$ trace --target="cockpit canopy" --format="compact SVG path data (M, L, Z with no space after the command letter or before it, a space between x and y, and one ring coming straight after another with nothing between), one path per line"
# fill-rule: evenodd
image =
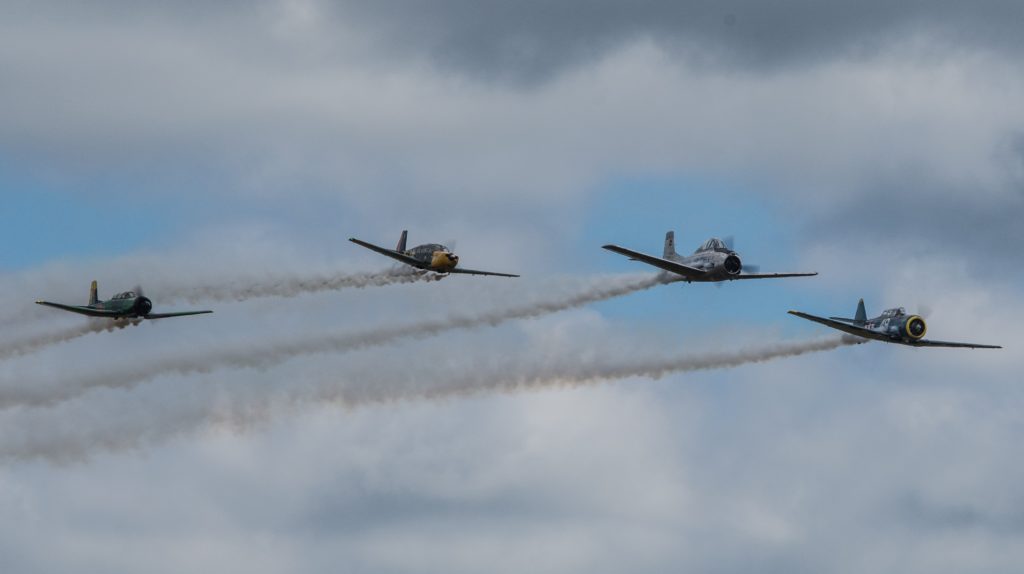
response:
M905 308L901 307L897 308L888 309L883 312L881 316L886 318L903 316L906 315Z
M448 248L440 244L426 244L415 247L411 251L412 253L417 254L431 254L438 251L445 252L451 252Z
M721 239L715 238L710 238L695 251L695 253L710 251L730 251L726 245Z
M128 291L121 293L117 294L112 297L112 300L116 300L135 299L137 296L136 292Z

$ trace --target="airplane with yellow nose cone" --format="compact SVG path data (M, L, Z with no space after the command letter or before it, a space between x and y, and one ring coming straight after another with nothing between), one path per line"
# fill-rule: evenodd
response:
M349 238L351 242L421 270L430 271L441 274L464 274L509 277L519 277L519 275L458 268L459 257L446 247L440 244L424 244L411 248L407 248L408 230L403 230L396 249L392 250L369 243L355 238Z
M789 314L824 325L860 338L859 342L866 342L872 340L917 347L943 347L985 349L1001 349L1001 346L995 345L929 340L923 339L928 328L922 315L908 314L903 307L884 310L880 316L868 319L863 298L858 304L854 318L830 317L821 317L798 311L790 310Z

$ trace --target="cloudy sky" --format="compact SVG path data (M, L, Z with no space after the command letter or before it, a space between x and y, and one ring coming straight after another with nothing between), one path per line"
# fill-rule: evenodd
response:
M0 570L7 572L662 572L1009 572L1024 564L1023 359L1024 209L1024 6L1017 2L640 1L382 1L63 2L0 0L0 398ZM768 271L820 271L819 278L736 284L648 286L645 268L599 248L610 241L657 254L669 228L684 252L713 236L734 235L741 255ZM1005 344L1004 351L921 350L876 344L831 348L821 327L785 315L788 309L847 316L862 296L872 313L893 305L928 310L930 338ZM406 228L412 242L452 242L467 267L522 273L522 279L454 277L437 282L395 282L390 263L345 241L351 235L390 246ZM105 331L31 302L39 298L83 304L94 278L103 297L141 284L160 310L212 308L216 314ZM807 354L730 367L734 363L800 348Z

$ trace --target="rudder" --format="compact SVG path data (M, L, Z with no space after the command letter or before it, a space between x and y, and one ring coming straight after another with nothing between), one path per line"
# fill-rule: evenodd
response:
M88 305L95 305L98 301L98 284L96 280L93 280L90 289Z
M674 231L669 231L666 233L664 245L663 258L668 259L673 259L678 257L675 248L674 235Z
M857 308L854 320L854 322L858 324L863 324L867 322L867 318L864 300L860 298Z
M407 230L403 230L396 248L396 252L397 251L404 254L407 249L407 236L408 232Z

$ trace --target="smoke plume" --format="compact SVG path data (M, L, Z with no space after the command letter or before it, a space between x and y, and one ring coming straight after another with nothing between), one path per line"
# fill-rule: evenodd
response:
M234 389L229 400L209 400L187 393L176 394L170 400L162 398L159 409L120 408L118 418L84 416L88 424L58 425L49 418L68 419L67 414L49 416L49 410L18 411L31 419L11 420L0 436L0 458L13 460L42 458L57 461L80 460L97 451L117 451L136 448L210 428L226 428L239 432L262 425L276 417L303 412L326 404L353 408L380 403L462 397L488 392L510 392L583 386L634 377L657 379L671 374L714 369L724 369L839 348L857 342L845 336L817 340L784 342L709 353L638 358L635 352L624 350L617 356L591 360L574 353L561 353L552 356L552 362L537 365L524 357L508 357L499 365L472 364L453 374L448 366L430 371L406 371L404 375L368 373L362 376L353 375L322 377L298 388L258 387L254 389L247 386ZM46 430L42 432L30 432L33 428Z
M3 342L0 346L0 360L33 352L48 346L73 340L90 334L121 329L130 326L138 325L141 320L118 322L91 319L81 325L59 331L26 337Z
M206 373L225 368L266 368L298 356L320 353L342 353L364 348L388 344L401 340L433 336L447 331L498 325L509 320L533 318L640 291L675 280L663 274L654 275L595 278L586 288L560 296L537 300L509 308L465 314L456 313L444 318L391 327L377 328L362 332L317 335L260 344L240 344L234 347L208 350L180 357L134 363L120 369L61 382L54 380L31 382L20 381L15 385L0 387L0 409L15 406L48 406L74 397L96 388L130 388L161 375Z
M172 300L183 300L193 303L201 301L243 301L256 298L277 297L295 297L299 295L354 288L358 289L396 284L420 282L431 282L440 280L444 275L407 268L395 268L384 272L371 272L348 274L344 273L304 277L299 276L257 279L240 279L219 283L181 287L162 290L162 294Z

